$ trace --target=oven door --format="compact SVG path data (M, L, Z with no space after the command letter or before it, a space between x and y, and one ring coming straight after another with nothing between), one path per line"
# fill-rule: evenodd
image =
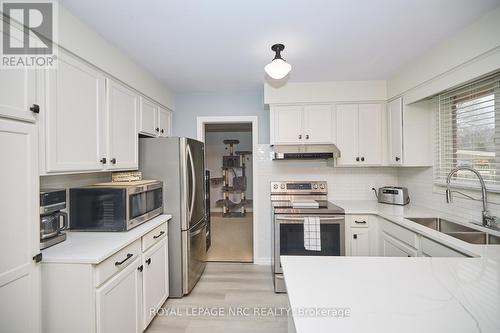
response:
M321 251L314 251L306 250L304 246L304 218L311 215L281 215L275 215L274 227L274 273L282 273L280 258L281 255L329 256L343 256L345 253L345 215L314 215L320 218L321 246Z

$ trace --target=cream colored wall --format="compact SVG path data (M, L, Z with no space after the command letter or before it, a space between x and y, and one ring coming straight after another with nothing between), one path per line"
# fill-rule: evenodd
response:
M264 104L285 103L310 103L333 102L347 102L370 101L385 101L387 98L386 85L386 81L382 80L372 80L370 81L341 81L319 82L306 82L298 83L294 82L288 83L281 87L273 87L266 83L264 85Z
M59 24L58 28L59 36L59 44L70 51L136 89L145 95L155 100L170 109L174 111L174 92L172 91L150 73L145 70L135 63L125 54L98 34L83 22L77 18L63 6L59 4Z
M474 23L420 57L399 70L387 82L388 99L401 95L405 97L405 103L410 103L434 94L500 68L500 6L495 10L489 12Z

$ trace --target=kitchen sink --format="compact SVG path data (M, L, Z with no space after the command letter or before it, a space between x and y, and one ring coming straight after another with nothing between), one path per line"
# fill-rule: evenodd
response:
M488 234L479 230L464 226L444 219L438 218L406 218L409 220L421 225L443 233L450 236L472 244L500 244L500 237L494 235Z

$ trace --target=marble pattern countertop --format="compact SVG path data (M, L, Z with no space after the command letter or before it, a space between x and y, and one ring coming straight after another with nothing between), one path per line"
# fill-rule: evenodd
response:
M444 258L417 257L411 258L363 257L311 257L281 256L290 305L293 310L327 308L347 308L350 312L348 317L339 317L315 315L307 316L298 312L293 314L293 323L297 333L312 332L452 332L500 332L500 245L472 245L412 222L404 217L438 217L447 218L456 222L457 218L423 207L409 205L404 207L379 204L374 201L334 201L344 208L347 214L374 214L398 224L474 257Z
M72 231L66 231L67 237L65 241L41 251L43 252L42 263L73 263L98 264L121 249L135 241L155 228L171 219L172 215L164 214L156 217L126 232L94 232Z

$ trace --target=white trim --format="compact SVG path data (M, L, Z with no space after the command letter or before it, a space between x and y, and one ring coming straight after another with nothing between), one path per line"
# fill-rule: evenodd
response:
M205 124L222 123L252 123L252 172L253 194L252 193L253 203L252 207L253 215L253 260L254 264L270 264L270 260L264 259L257 259L258 247L257 239L258 221L258 201L256 198L255 194L259 193L258 186L256 169L257 161L256 154L258 147L258 116L214 116L212 117L197 117L197 139L200 141L205 142Z

